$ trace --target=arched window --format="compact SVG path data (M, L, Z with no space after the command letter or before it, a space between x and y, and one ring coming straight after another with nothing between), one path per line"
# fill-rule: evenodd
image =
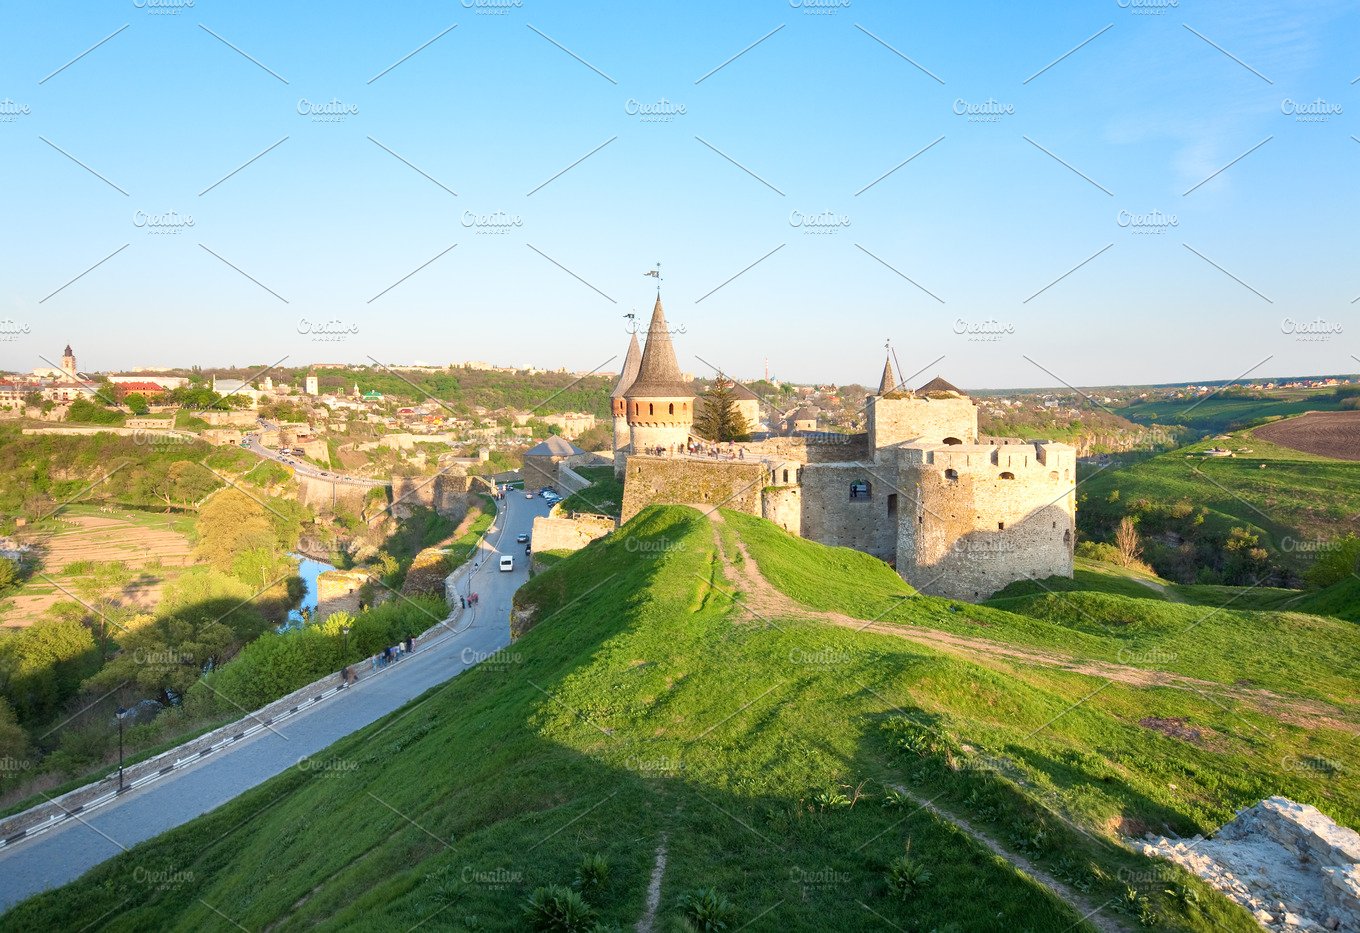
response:
M963 443L959 438L953 437L947 437L942 440L945 445L959 445Z
M674 403L669 403L669 409L668 413L671 415L675 415L675 407Z
M1065 530L1063 538L1064 545L1070 548L1071 546L1071 533L1070 529Z
M950 468L944 471L945 479L952 482L957 482L959 476L957 470Z
M654 404L649 403L648 407L649 411L649 415L654 415L655 411L654 408Z
M789 482L789 474L786 468L782 470L782 482L786 484Z
M1007 472L1002 472L999 476L1000 479L1005 480L1013 480L1016 478L1012 472L1006 471Z
M857 481L850 484L849 491L849 498L852 500L868 500L871 496L871 489L870 484L866 481Z
M1055 481L1059 479L1059 475L1057 471L1051 471L1048 475L1050 480L1054 480Z

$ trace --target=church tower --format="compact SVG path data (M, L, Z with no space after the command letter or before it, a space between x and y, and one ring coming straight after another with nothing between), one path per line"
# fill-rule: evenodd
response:
M637 376L624 394L626 420L630 430L630 452L646 453L649 448L659 447L684 449L693 423L695 397L692 385L684 381L678 365L664 313L661 298L658 293L648 330Z
M628 422L625 395L636 379L639 372L642 355L636 333L632 333L619 379L611 394L611 405L613 420L613 443L615 470L616 476L622 477L625 458L631 444L631 433Z
M78 372L76 359L73 352L72 347L68 344L65 348L61 364L61 368L66 379L73 380L77 378Z

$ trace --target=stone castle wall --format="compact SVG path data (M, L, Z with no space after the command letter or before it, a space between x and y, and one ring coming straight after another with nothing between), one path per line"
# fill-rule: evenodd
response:
M610 533L616 528L613 520L592 516L580 516L574 519L539 516L534 518L531 539L534 552L557 550L575 551L584 547L591 541Z
M902 449L898 485L906 495L898 527L898 571L911 585L927 593L972 600L985 598L1015 579L1072 575L1072 552L1075 533L1074 455L1065 445L1020 445L1005 447L909 445Z
M801 536L828 545L854 548L888 561L894 560L897 546L896 525L900 498L874 463L807 464L802 471ZM852 484L868 483L868 495L850 496Z
M802 436L774 437L765 440L739 445L746 448L748 459L788 460L803 463L828 463L864 460L870 457L868 434L836 434L829 431Z
M929 398L896 398L890 397L870 397L866 409L869 443L874 450L906 441L921 439L934 443L943 443L946 438L955 438L965 444L975 444L978 437L978 418L976 406L967 397L933 399Z
M767 482L767 473L763 464L740 461L708 461L697 459L656 457L633 455L627 459L621 521L625 522L650 504L674 504L720 506L758 516L762 514L762 490Z
M323 621L334 613L343 611L356 616L360 610L360 589L371 579L367 572L352 570L348 571L334 570L321 573L317 579L317 603L316 618Z
M522 474L524 482L524 491L529 492L535 492L539 489L546 486L556 487L558 480L558 459L553 457L525 456L523 460Z
M762 495L762 516L793 534L802 536L802 489L800 485L793 485L777 485L766 487Z
M408 514L410 507L421 506L431 509L458 522L467 511L467 497L472 487L472 478L460 471L447 471L431 476L392 476L392 493L393 511L397 514Z

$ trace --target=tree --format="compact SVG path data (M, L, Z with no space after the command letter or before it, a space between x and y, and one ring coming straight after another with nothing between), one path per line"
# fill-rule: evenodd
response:
M25 721L41 721L57 711L64 702L76 693L81 679L96 662L95 642L88 629L78 621L39 620L32 625L17 631L0 641L0 690Z
M7 558L0 558L0 589L7 587L16 581L19 575L19 568L16 562Z
M210 499L201 510L196 525L199 536L198 555L218 569L229 572L233 569L238 556L254 549L273 550L276 540L274 527L264 507L237 489L227 489Z
M1120 555L1122 565L1128 567L1140 564L1142 556L1142 544L1135 522L1132 517L1126 515L1121 520L1115 534L1115 545Z
M713 442L742 441L748 439L751 432L751 428L742 412L737 408L731 381L719 376L712 387L701 396L702 406L694 422L694 428L697 433Z
M127 395L124 402L134 415L146 415L149 411L149 404L147 398L141 392L132 392Z

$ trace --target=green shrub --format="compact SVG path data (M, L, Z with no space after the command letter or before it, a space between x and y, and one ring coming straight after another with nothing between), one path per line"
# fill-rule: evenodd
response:
M595 892L603 888L608 881L609 867L607 860L601 855L597 853L585 857L577 869L574 884L575 889L585 892Z
M535 930L568 933L590 930L595 923L594 912L579 893L563 885L548 885L534 889L524 905L524 914L530 926Z
M705 887L685 895L680 902L682 913L695 930L715 932L728 930L734 924L736 911L728 899L711 887Z
M931 880L931 873L920 863L910 857L910 844L908 842L907 853L894 859L889 865L886 874L888 886L891 895L902 900L909 900Z

